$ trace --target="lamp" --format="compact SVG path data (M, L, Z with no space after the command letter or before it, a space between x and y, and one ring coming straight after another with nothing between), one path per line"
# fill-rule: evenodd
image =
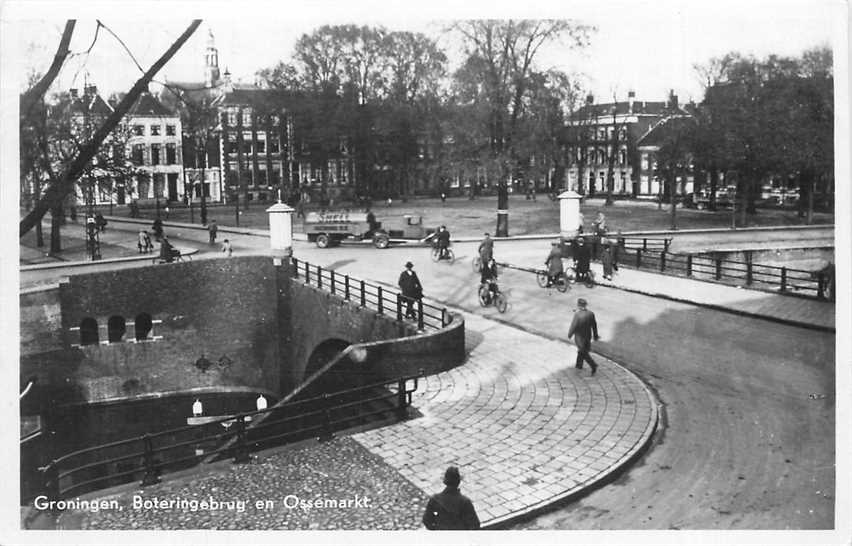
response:
M202 415L203 411L203 404L199 401L201 400L196 399L192 406L192 410L193 416L197 417Z
M258 411L261 411L267 409L268 405L267 400L261 393L256 400L256 407Z

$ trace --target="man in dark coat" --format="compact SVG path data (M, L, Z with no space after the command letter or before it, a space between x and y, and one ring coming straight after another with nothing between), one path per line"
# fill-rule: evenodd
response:
M450 245L450 234L445 225L441 225L436 235L436 243L439 249L439 259L443 259L447 257L447 250Z
M422 286L417 275L413 270L413 263L409 261L405 265L405 269L399 276L398 284L404 297L406 305L406 318L417 318L414 308L414 301L421 299L423 294Z
M480 528L480 522L473 505L470 499L459 492L459 485L461 480L458 468L449 466L445 473L443 482L446 486L442 492L431 496L427 504L422 520L427 529L434 530L476 530Z
M585 245L585 241L583 237L577 238L577 244L574 255L574 259L576 263L576 268L577 280L585 279L588 275L591 258L591 251L589 246Z
M598 366L590 356L592 334L595 340L599 339L595 315L592 311L587 310L587 303L585 299L579 298L577 302L578 309L575 313L568 331L568 338L574 337L574 341L577 348L577 355L575 364L575 368L582 369L584 360L588 362L592 370L591 375L595 374Z

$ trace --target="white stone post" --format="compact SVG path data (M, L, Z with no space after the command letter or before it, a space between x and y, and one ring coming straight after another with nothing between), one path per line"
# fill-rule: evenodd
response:
M293 208L283 203L279 202L266 210L269 215L270 237L270 245L275 264L280 266L285 258L292 256L292 216L295 211Z
M580 201L583 197L572 190L568 190L558 195L560 206L560 236L564 238L571 238L575 237L579 234L580 216Z

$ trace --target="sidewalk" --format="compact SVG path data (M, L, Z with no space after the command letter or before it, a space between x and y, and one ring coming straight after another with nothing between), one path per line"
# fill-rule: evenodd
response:
M413 406L423 416L307 448L298 446L261 454L249 465L222 465L211 471L205 468L191 478L170 480L141 490L135 485L108 496L129 507L135 494L148 499L207 499L209 495L249 500L244 513L175 510L71 511L62 515L64 528L117 529L418 529L427 496L444 488L440 481L447 466L458 465L462 474L462 492L471 497L484 527L497 527L579 495L613 478L645 450L658 423L657 402L639 379L620 365L596 355L600 367L596 375L574 368L575 346L554 341L472 314L465 314L469 355L464 366L426 378L414 395ZM374 505L343 510L318 510L309 514L283 506L288 493L306 498L370 496ZM253 508L255 500L271 499L276 507L268 511Z

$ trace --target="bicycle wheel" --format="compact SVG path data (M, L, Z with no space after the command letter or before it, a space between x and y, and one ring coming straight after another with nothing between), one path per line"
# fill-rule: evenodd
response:
M570 287L570 285L567 276L563 273L558 276L556 280L555 285L558 291L563 293L567 291Z
M431 258L434 262L438 262L440 258L440 251L437 247L433 247L431 253Z
M482 307L487 307L489 303L488 298L488 289L486 285L481 285L478 291L478 298L479 302Z
M446 258L451 266L454 262L455 258L454 252L452 250L448 248L447 251L447 258Z
M499 292L495 299L495 305L500 313L505 313L507 306L507 299L505 295Z
M547 286L548 278L547 272L543 271L538 271L536 274L536 280L538 284L541 288L545 288Z
M472 268L475 273L480 273L481 271L481 266L482 264L479 255L472 260Z

